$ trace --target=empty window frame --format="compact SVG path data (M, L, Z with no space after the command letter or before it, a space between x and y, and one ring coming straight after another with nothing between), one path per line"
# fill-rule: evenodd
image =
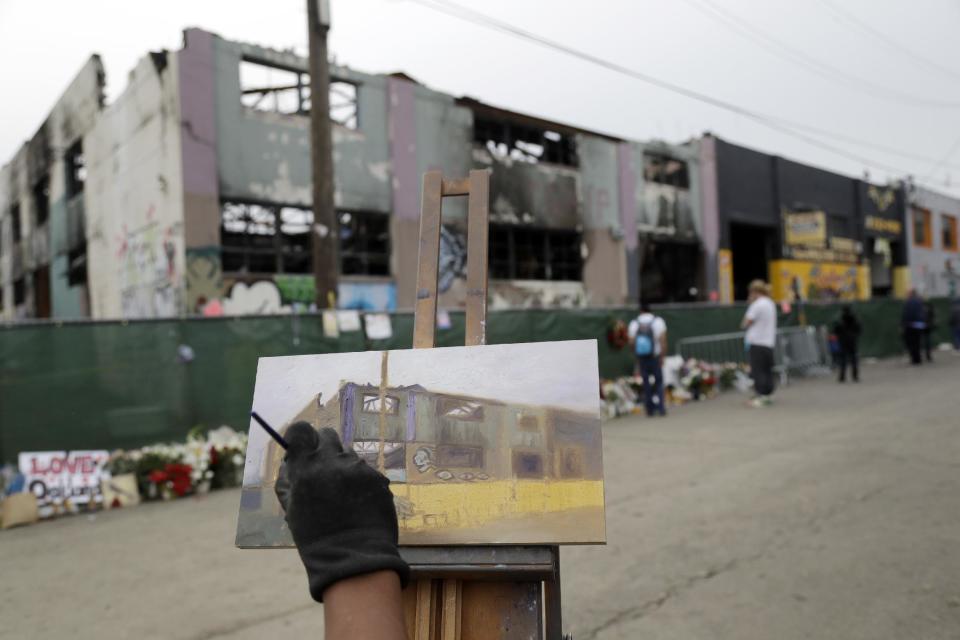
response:
M21 277L13 282L13 303L15 307L24 304L26 300L26 295L25 278Z
M671 186L680 189L689 189L689 174L687 162L670 157L666 155L653 153L643 153L643 161L644 181Z
M361 409L363 413L370 413L379 414L383 406L385 414L396 415L399 413L399 397L388 395L383 396L383 401L382 405L379 393L364 393L362 396L362 402Z
M484 421L484 406L477 402L458 398L439 398L437 401L437 416L461 421L478 422Z
M942 249L949 251L958 251L958 221L957 216L946 214L941 214L941 227Z
M339 244L341 271L344 275L363 275L386 276L390 275L390 247L389 216L383 213L356 211L338 212L339 232L340 240Z
M571 230L556 230L508 225L490 225L489 254L490 276L495 279L578 281L582 279L581 233Z
M245 59L240 64L241 103L246 107L255 110L290 115L309 115L311 107L310 75L304 71L287 67L283 67ZM341 79L331 78L329 89L329 111L331 120L335 123L354 130L359 128L358 88L356 84Z
M68 149L65 159L66 182L67 188L67 197L69 198L82 192L83 191L87 173L84 154L83 154L82 141L78 141Z
M356 84L340 80L331 80L329 88L329 110L331 121L352 130L359 129L358 98L358 88Z
M312 211L303 208L238 202L223 202L221 212L221 236L222 268L226 272L265 273L310 273L312 269L310 232L313 220Z
M35 182L32 190L35 212L36 227L44 225L49 217L50 205L50 199L49 176L45 175Z
M22 239L21 212L19 203L15 203L10 207L11 227L11 239L14 244L18 243Z
M520 124L474 115L474 142L501 155L532 162L545 162L570 166L578 166L575 140L572 135L525 124Z
M931 220L931 211L917 207L912 207L913 244L919 247L930 248L932 245Z
M309 75L302 71L266 64L245 59L241 61L239 69L241 92L241 102L245 107L255 110L289 115L309 113Z

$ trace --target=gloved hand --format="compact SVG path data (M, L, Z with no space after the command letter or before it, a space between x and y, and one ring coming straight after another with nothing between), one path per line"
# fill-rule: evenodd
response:
M409 579L409 567L399 554L397 517L388 479L362 460L352 451L344 451L339 436L333 429L325 428L318 432L305 421L290 426L285 433L288 449L279 473L275 489L307 573L311 596L322 603L324 590L338 580L362 574L384 570L396 570L404 587Z

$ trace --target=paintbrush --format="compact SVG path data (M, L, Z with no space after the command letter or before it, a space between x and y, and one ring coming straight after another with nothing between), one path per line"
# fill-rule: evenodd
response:
M251 411L251 416L284 450L288 450L288 445L284 438L276 431L264 420L262 419L256 411Z

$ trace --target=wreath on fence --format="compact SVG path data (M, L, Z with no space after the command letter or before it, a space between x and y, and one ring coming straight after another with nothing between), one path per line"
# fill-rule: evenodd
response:
M611 321L607 334L607 339L608 343L613 349L618 351L623 349L629 343L629 335L626 323L622 320L618 320Z

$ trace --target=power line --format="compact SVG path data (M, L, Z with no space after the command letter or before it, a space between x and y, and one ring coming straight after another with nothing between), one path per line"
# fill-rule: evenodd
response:
M960 138L958 138L948 149L945 153L931 168L924 179L924 180L929 181L941 166L951 166L946 164L947 160L960 148Z
M767 52L805 68L819 76L835 82L845 87L855 89L872 96L891 100L908 105L942 108L960 108L960 102L922 98L874 83L822 62L808 55L804 52L780 41L711 0L685 0L687 4L704 15L719 22L744 37L756 43Z
M835 135L817 128L776 117L766 115L685 87L655 77L593 55L514 26L482 13L442 0L407 0L467 22L526 40L542 47L560 52L612 71L709 105L740 115L781 133L788 135L835 154L871 167L901 175L910 175L910 171L865 158L797 131L797 129L818 132L822 135Z
M908 57L921 66L931 68L957 79L960 79L960 73L933 60L919 54L858 18L855 14L839 6L830 0L817 0L833 14L834 18L853 26L863 32L882 42L892 49Z

